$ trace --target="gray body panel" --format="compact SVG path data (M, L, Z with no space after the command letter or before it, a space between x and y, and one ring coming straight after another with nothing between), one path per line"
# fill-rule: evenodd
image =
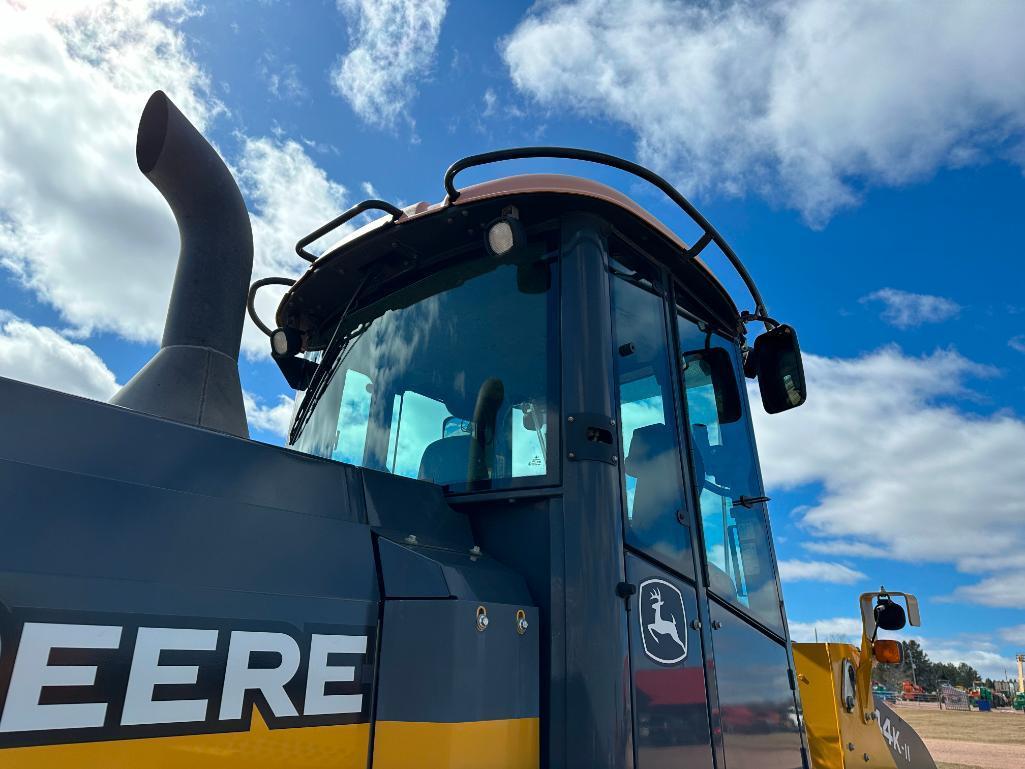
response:
M732 769L800 769L803 765L801 732L797 722L794 694L790 687L787 674L789 667L787 652L784 646L761 632L730 611L710 599L709 607L713 628L712 636L715 673L721 717L726 766Z
M340 719L371 720L376 701L383 616L392 618L386 647L396 663L382 680L396 719L464 720L536 717L538 712L538 619L523 578L486 554L470 553L474 537L467 516L449 507L439 487L368 471L0 378L0 398L6 405L0 448L0 616L0 708L3 702L24 621L125 626L120 662L99 667L104 692L113 692L103 728L5 736L0 747L43 744L178 734L174 724L134 728L118 727L120 705L136 626L219 628L219 652L200 665L200 682L222 680L228 630L256 630L285 633L295 638L306 655L312 633L345 633L367 636L366 654L356 659L356 687L365 693L363 711ZM493 607L509 621L478 639L473 614L479 601ZM405 532L414 524L426 546L379 539L379 532ZM248 710L244 722L219 726L216 719L185 730L248 729ZM301 709L305 658L288 694ZM518 608L527 612L530 633L517 635L513 619ZM438 596L438 601L384 601L381 584L390 596ZM477 665L465 662L474 655L491 668L483 689ZM272 727L309 724L265 717ZM211 713L216 713L218 692L208 691ZM340 722L313 715L313 724ZM437 698L444 682L447 700Z
M476 626L476 601L410 600L386 602L380 655L390 663L381 669L378 688L377 721L462 722L539 717L538 641L537 609L517 604L486 603L485 607L489 621L487 629L480 632ZM522 635L517 632L515 623L517 610L525 611L528 627Z
M633 555L627 555L627 569L629 581L640 586L648 580L662 580L676 587L683 597L684 616L678 618L677 630L682 638L686 635L686 655L678 662L666 663L653 659L648 652L656 653L653 643L659 639L646 627L642 593L639 601L632 603L631 628L631 654L634 695L637 766L641 769L670 765L700 769L711 769L713 762L701 635L700 630L691 624L698 616L696 590L690 583Z

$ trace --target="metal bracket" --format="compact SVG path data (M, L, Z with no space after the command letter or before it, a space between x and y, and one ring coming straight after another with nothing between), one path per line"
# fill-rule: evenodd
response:
M619 454L616 421L607 415L586 413L578 413L567 416L565 429L567 458L571 461L599 461L616 466L620 459Z

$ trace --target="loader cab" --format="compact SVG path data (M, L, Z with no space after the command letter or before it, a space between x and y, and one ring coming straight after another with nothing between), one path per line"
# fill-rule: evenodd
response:
M299 393L289 443L298 451L440 486L450 507L468 516L481 553L522 574L540 611L541 766L800 767L804 759L785 619L751 420L748 383L758 378L765 409L777 412L804 402L804 384L794 332L777 324L753 340L746 333L746 317L696 255L710 238L690 247L630 199L602 185L572 176L520 176L469 187L436 206L420 204L375 221L327 251L286 295L275 319L302 351L281 368L306 390Z

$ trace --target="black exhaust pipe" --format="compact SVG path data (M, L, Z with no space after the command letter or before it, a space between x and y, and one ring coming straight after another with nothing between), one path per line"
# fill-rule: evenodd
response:
M160 350L112 399L111 403L142 412L243 437L249 437L238 367L246 299L252 271L253 245L249 215L238 186L219 155L162 91L157 91L149 98L140 120L136 150L138 167L166 199L178 224L181 248Z

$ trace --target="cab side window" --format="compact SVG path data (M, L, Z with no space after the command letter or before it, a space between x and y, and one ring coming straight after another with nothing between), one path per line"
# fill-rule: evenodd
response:
M627 543L648 553L679 572L693 577L694 566L687 512L683 499L677 423L672 392L664 299L657 291L657 274L647 274L644 265L632 267L613 262L612 289L620 426L624 459L622 463Z
M783 633L775 569L769 539L767 516L747 402L742 388L744 381L739 353L736 344L681 315L678 319L680 357L687 408L695 482L698 486L702 529L708 574L708 588L720 598L742 609L770 629Z

